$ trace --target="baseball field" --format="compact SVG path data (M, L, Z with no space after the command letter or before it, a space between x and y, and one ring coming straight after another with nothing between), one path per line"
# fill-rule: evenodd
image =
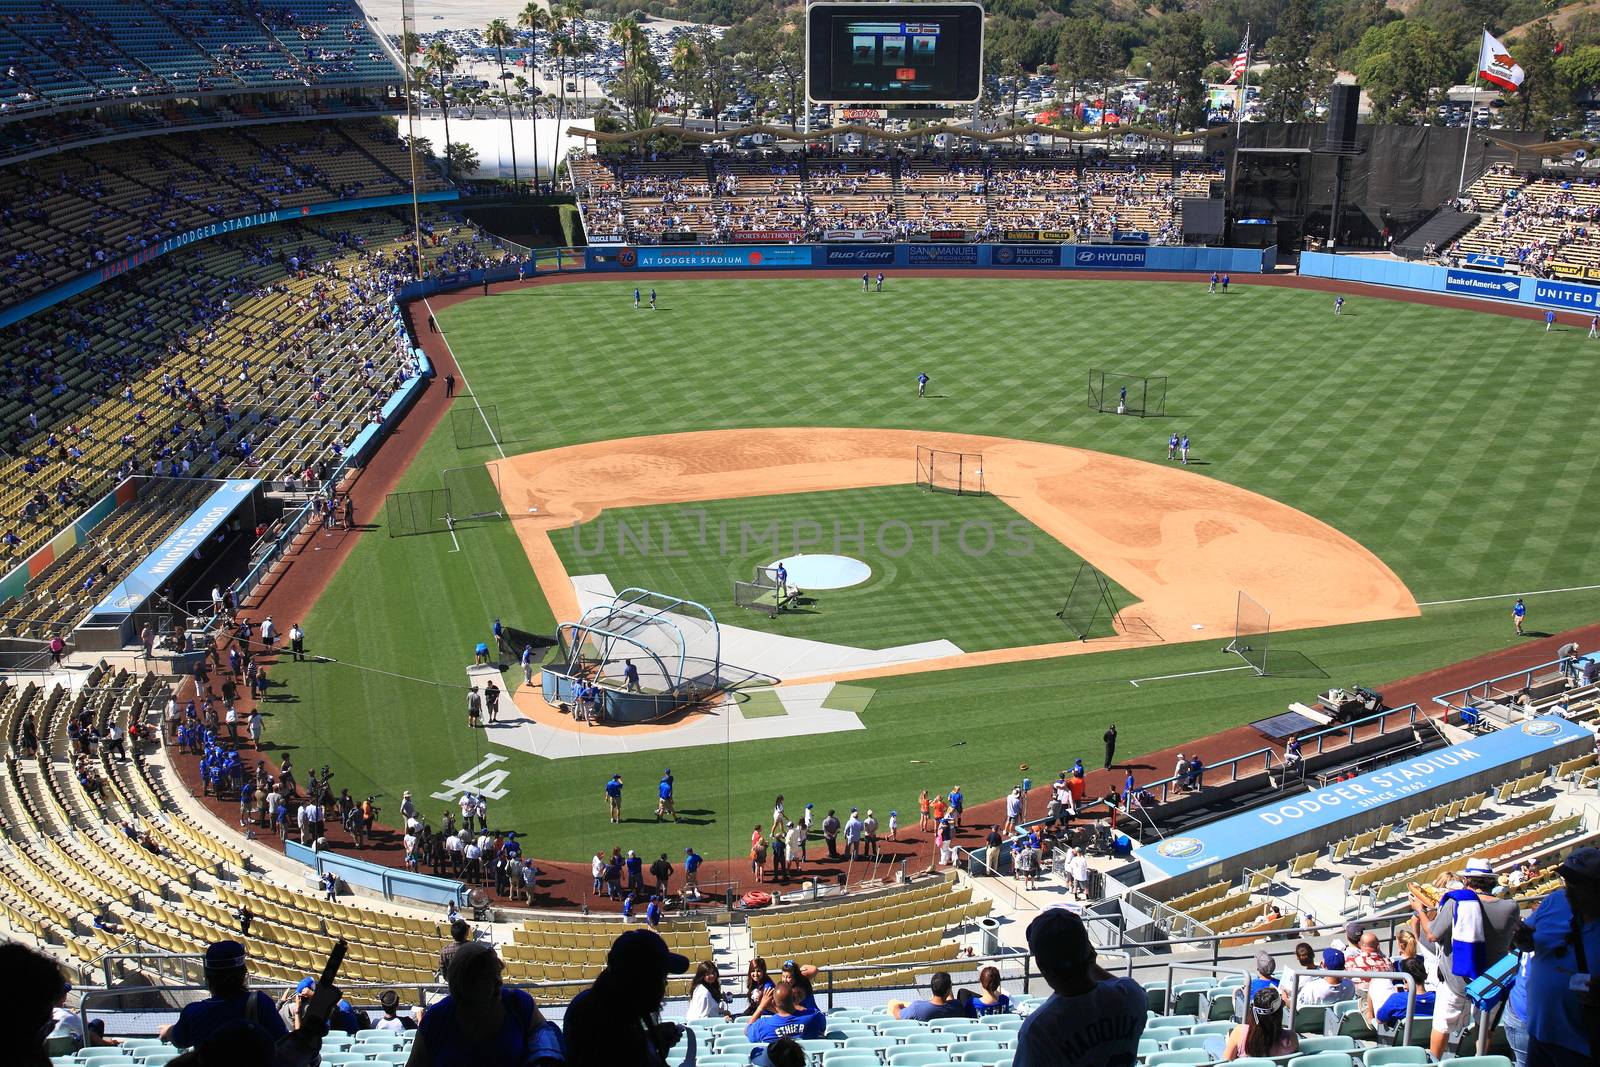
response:
M1329 293L1246 285L1210 295L1203 283L892 277L882 293L864 293L849 277L658 279L659 311L631 309L632 281L537 285L436 306L437 322L463 375L452 412L427 441L397 489L438 489L444 470L491 463L506 518L464 521L450 531L403 537L364 535L304 624L313 650L338 662L281 664L267 734L306 767L330 762L353 793L415 794L439 810L460 783L493 784L495 823L528 831L533 855L579 860L603 845L736 856L779 792L792 804L913 811L919 788L993 798L1017 782L1020 761L1046 773L1096 753L1106 723L1116 721L1125 753L1146 752L1263 717L1332 683L1373 685L1512 644L1511 600L1528 596L1530 632L1556 631L1596 617L1597 528L1584 507L1597 415L1572 372L1600 348L1578 329L1400 301L1350 299L1336 321ZM466 667L494 620L547 634L592 590L639 585L706 603L725 627L862 652L943 641L955 653L836 675L860 728L713 743L616 745L603 727L577 733L573 751L553 759L464 726ZM733 607L731 583L792 549L833 552L838 528L871 577L774 618ZM946 437L981 446L987 494L931 494L914 486L911 442ZM1084 399L1092 367L1168 377L1166 416L1146 420L1090 411ZM1055 615L1082 559L1106 572L1125 626L1076 643ZM1223 653L1239 587L1273 612L1273 672L1260 678ZM655 779L670 765L686 824L658 826L652 816ZM608 826L600 786L615 771L626 781L623 830ZM463 449L457 420L477 416L497 442ZM1001 532L987 552L950 545L962 527ZM1166 460L1171 434L1190 436L1191 465ZM759 533L730 543L703 537L706 525ZM909 544L875 536L887 522L914 532ZM1005 530L1027 535L1029 553L1007 553ZM739 663L789 681L790 664ZM750 717L794 714L761 698Z

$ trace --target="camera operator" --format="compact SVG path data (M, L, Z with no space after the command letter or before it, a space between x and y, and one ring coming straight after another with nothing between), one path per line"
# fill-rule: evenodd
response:
M1534 952L1527 969L1528 999L1529 1067L1561 1067L1594 1063L1593 1053L1600 1049L1600 983L1595 980L1600 964L1600 848L1588 847L1576 849L1558 869L1566 886L1547 897L1517 933L1516 947Z

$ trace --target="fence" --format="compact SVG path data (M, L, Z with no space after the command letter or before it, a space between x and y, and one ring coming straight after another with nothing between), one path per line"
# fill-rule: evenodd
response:
M1537 677L1560 672L1562 661L1558 659L1544 662L1525 669L1477 682L1470 686L1433 696L1431 701L1447 709L1447 714L1456 713L1481 701L1500 701L1508 696L1512 698L1533 686Z

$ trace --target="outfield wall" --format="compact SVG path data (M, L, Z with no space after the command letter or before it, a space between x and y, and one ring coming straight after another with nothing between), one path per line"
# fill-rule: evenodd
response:
M1592 314L1600 310L1600 286L1557 279L1544 279L1461 268L1366 257L1307 252L1300 256L1299 275L1470 297Z
M871 272L893 269L947 269L1109 270L1254 274L1271 272L1276 265L1276 250L1179 246L1033 244L856 244L600 246L586 248L586 267L592 271L815 269Z

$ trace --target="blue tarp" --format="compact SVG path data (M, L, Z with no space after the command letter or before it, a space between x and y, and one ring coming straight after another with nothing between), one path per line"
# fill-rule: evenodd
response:
M1361 776L1239 814L1139 849L1136 854L1152 880L1177 875L1270 848L1277 842L1365 813L1392 806L1416 807L1415 796L1490 770L1536 757L1580 737L1592 743L1593 735L1585 728L1561 718L1544 717L1413 758Z

